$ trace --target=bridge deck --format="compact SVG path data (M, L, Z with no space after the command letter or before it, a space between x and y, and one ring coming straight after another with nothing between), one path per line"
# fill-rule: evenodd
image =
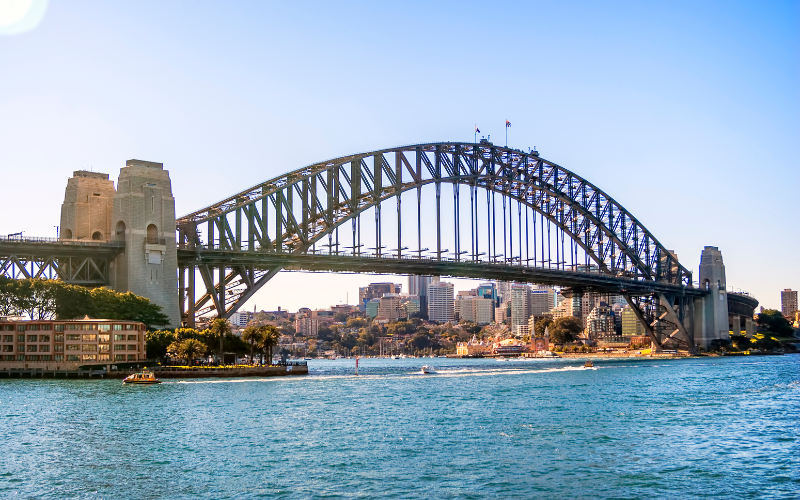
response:
M649 294L654 292L675 293L696 296L707 294L705 290L649 281L641 281L599 273L589 273L486 262L460 261L450 259L418 258L414 256L392 257L364 256L325 254L301 254L212 250L203 249L198 251L178 249L179 266L202 265L214 267L223 266L230 268L241 266L267 270L278 268L291 271L347 272L356 273L433 275L492 280L529 282L545 285L556 285L597 292L625 294Z

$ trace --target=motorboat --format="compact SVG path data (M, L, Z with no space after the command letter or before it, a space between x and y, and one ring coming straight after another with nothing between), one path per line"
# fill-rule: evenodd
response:
M584 364L584 368L592 368L593 366L593 361L587 359Z
M434 370L428 365L423 365L421 368L421 373L424 374L430 374L434 373Z
M158 384L162 381L155 377L154 372L145 371L138 373L132 374L127 377L123 380L123 384L136 384L141 385Z

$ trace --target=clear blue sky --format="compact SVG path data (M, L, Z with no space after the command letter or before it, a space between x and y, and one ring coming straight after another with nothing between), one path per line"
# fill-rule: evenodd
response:
M501 140L505 118L512 122L508 145L522 149L536 145L543 156L591 180L624 205L691 269L696 270L703 245L717 245L724 254L729 285L750 291L767 307L779 307L781 288L800 289L798 250L798 147L800 143L800 3L796 2L326 2L172 2L50 1L40 25L24 33L0 35L0 170L3 188L0 235L24 230L27 235L55 235L66 180L73 170L92 168L116 176L129 158L163 162L170 172L179 216L272 177L325 158L397 145L442 140L473 140L473 125ZM287 273L278 277L254 298L259 309L319 307L354 299L358 287L374 277Z

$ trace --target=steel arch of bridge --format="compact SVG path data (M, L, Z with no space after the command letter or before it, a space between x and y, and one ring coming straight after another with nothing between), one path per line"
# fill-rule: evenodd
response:
M320 270L324 269L403 274L418 272L470 276L469 271L450 273L452 267L512 269L501 274L510 280L550 282L547 277L557 272L575 289L605 289L593 283L600 275L616 285L604 288L636 295L653 294L657 291L682 294L691 288L691 273L626 209L592 183L533 152L528 153L483 142L479 143L437 143L406 146L350 155L310 165L264 182L215 204L178 219L181 308L184 319L192 325L195 318L212 313L228 318L256 291L283 268ZM435 187L436 248L423 258L421 227L422 187ZM418 249L406 251L402 238L401 194L416 190ZM442 248L442 184L453 184L455 252ZM383 239L381 208L393 198L397 200L397 247L387 251ZM509 255L497 252L496 194L502 200L503 234L506 238L506 204L508 200ZM370 210L375 212L374 251L365 253L361 237L361 215ZM469 248L463 251L459 187L469 188ZM519 256L514 256L513 201L517 201ZM529 257L528 211L534 214L534 258ZM479 195L485 192L487 208L486 225L479 227ZM541 258L536 260L536 214L542 220ZM352 221L352 245L343 245L339 230ZM369 257L376 262L394 258L394 271L370 266ZM494 240L491 251L480 252L480 234ZM194 280L199 273L206 291L197 299ZM555 262L551 257L550 227L556 231ZM544 248L544 222L548 229L547 259ZM526 230L523 238L521 206L525 207ZM569 257L565 251L564 235L570 239ZM561 255L557 240L561 234ZM417 265L433 261L428 267Z

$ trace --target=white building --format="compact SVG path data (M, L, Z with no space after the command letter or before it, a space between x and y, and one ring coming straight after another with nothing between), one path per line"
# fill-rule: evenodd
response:
M445 322L454 321L454 284L440 281L430 283L427 288L428 302L428 317L430 321Z
M530 287L525 284L515 283L511 285L510 295L511 299L511 325L512 331L516 331L518 326L523 325L527 325L530 314Z

